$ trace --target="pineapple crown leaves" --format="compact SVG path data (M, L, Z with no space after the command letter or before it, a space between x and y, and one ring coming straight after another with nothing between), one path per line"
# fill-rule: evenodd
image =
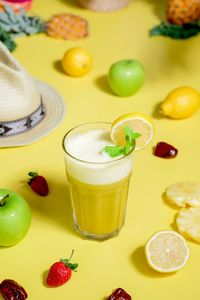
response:
M0 13L0 25L4 30L6 32L14 37L21 35L32 35L40 32L44 32L45 30L45 22L40 18L36 16L27 16L26 12L23 8L21 9L20 9L19 13L15 13L15 12L12 7L8 5L4 5L4 11Z
M10 52L14 51L17 46L17 45L13 39L10 34L8 34L0 25L0 41L7 47Z
M158 25L157 25L150 30L149 33L150 36L162 36L169 37L173 39L186 39L194 36L200 33L200 21L195 21L181 25L179 25L171 24L166 22L162 22Z
M77 270L76 270L78 266L77 262L76 264L75 262L74 264L70 262L71 259L74 253L74 250L72 250L71 254L69 259L60 259L60 262L62 262L69 268L73 271L77 272Z

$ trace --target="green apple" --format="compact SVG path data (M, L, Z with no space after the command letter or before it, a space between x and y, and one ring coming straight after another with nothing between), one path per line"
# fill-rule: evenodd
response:
M24 237L28 230L30 226L31 222L31 212L30 208L28 204L22 196L17 193L7 189L0 189L0 246L11 246L17 244Z
M140 89L144 82L145 76L144 68L143 66L139 61L131 59L124 59L126 60L122 60L118 61L111 65L111 66L108 73L108 82L110 87L113 92L119 96L129 96L133 95Z

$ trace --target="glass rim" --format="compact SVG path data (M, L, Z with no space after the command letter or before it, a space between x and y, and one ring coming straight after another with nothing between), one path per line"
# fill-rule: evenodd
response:
M64 145L66 137L70 134L69 133L76 129L85 125L99 124L103 124L112 125L112 123L103 121L99 121L95 122L88 122L82 123L73 127L66 132L62 140L62 146L65 153L66 154L70 157L82 163L85 163L93 165L100 165L111 164L119 161L124 159L128 157L133 153L134 149L130 150L132 151L126 155L123 156L116 159L111 160L103 162L93 162L85 160L80 159L76 157L69 152L67 150Z

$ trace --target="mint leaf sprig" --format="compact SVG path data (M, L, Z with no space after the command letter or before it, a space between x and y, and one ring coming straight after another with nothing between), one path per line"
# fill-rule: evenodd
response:
M124 127L125 133L125 137L126 143L123 147L118 145L114 146L107 146L102 150L105 152L111 157L116 157L122 155L127 155L132 151L134 150L136 143L136 139L140 137L141 135L141 134L137 132L133 132L131 128L127 126Z

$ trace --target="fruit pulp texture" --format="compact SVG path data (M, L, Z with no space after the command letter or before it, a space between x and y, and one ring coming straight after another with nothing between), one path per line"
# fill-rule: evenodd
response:
M119 232L124 223L129 183L130 175L126 177L119 181L110 184L102 185L94 185L85 183L78 181L69 175L67 175L69 183L73 210L75 224L78 228L80 232L83 232L83 234L100 235L108 235L114 232Z

